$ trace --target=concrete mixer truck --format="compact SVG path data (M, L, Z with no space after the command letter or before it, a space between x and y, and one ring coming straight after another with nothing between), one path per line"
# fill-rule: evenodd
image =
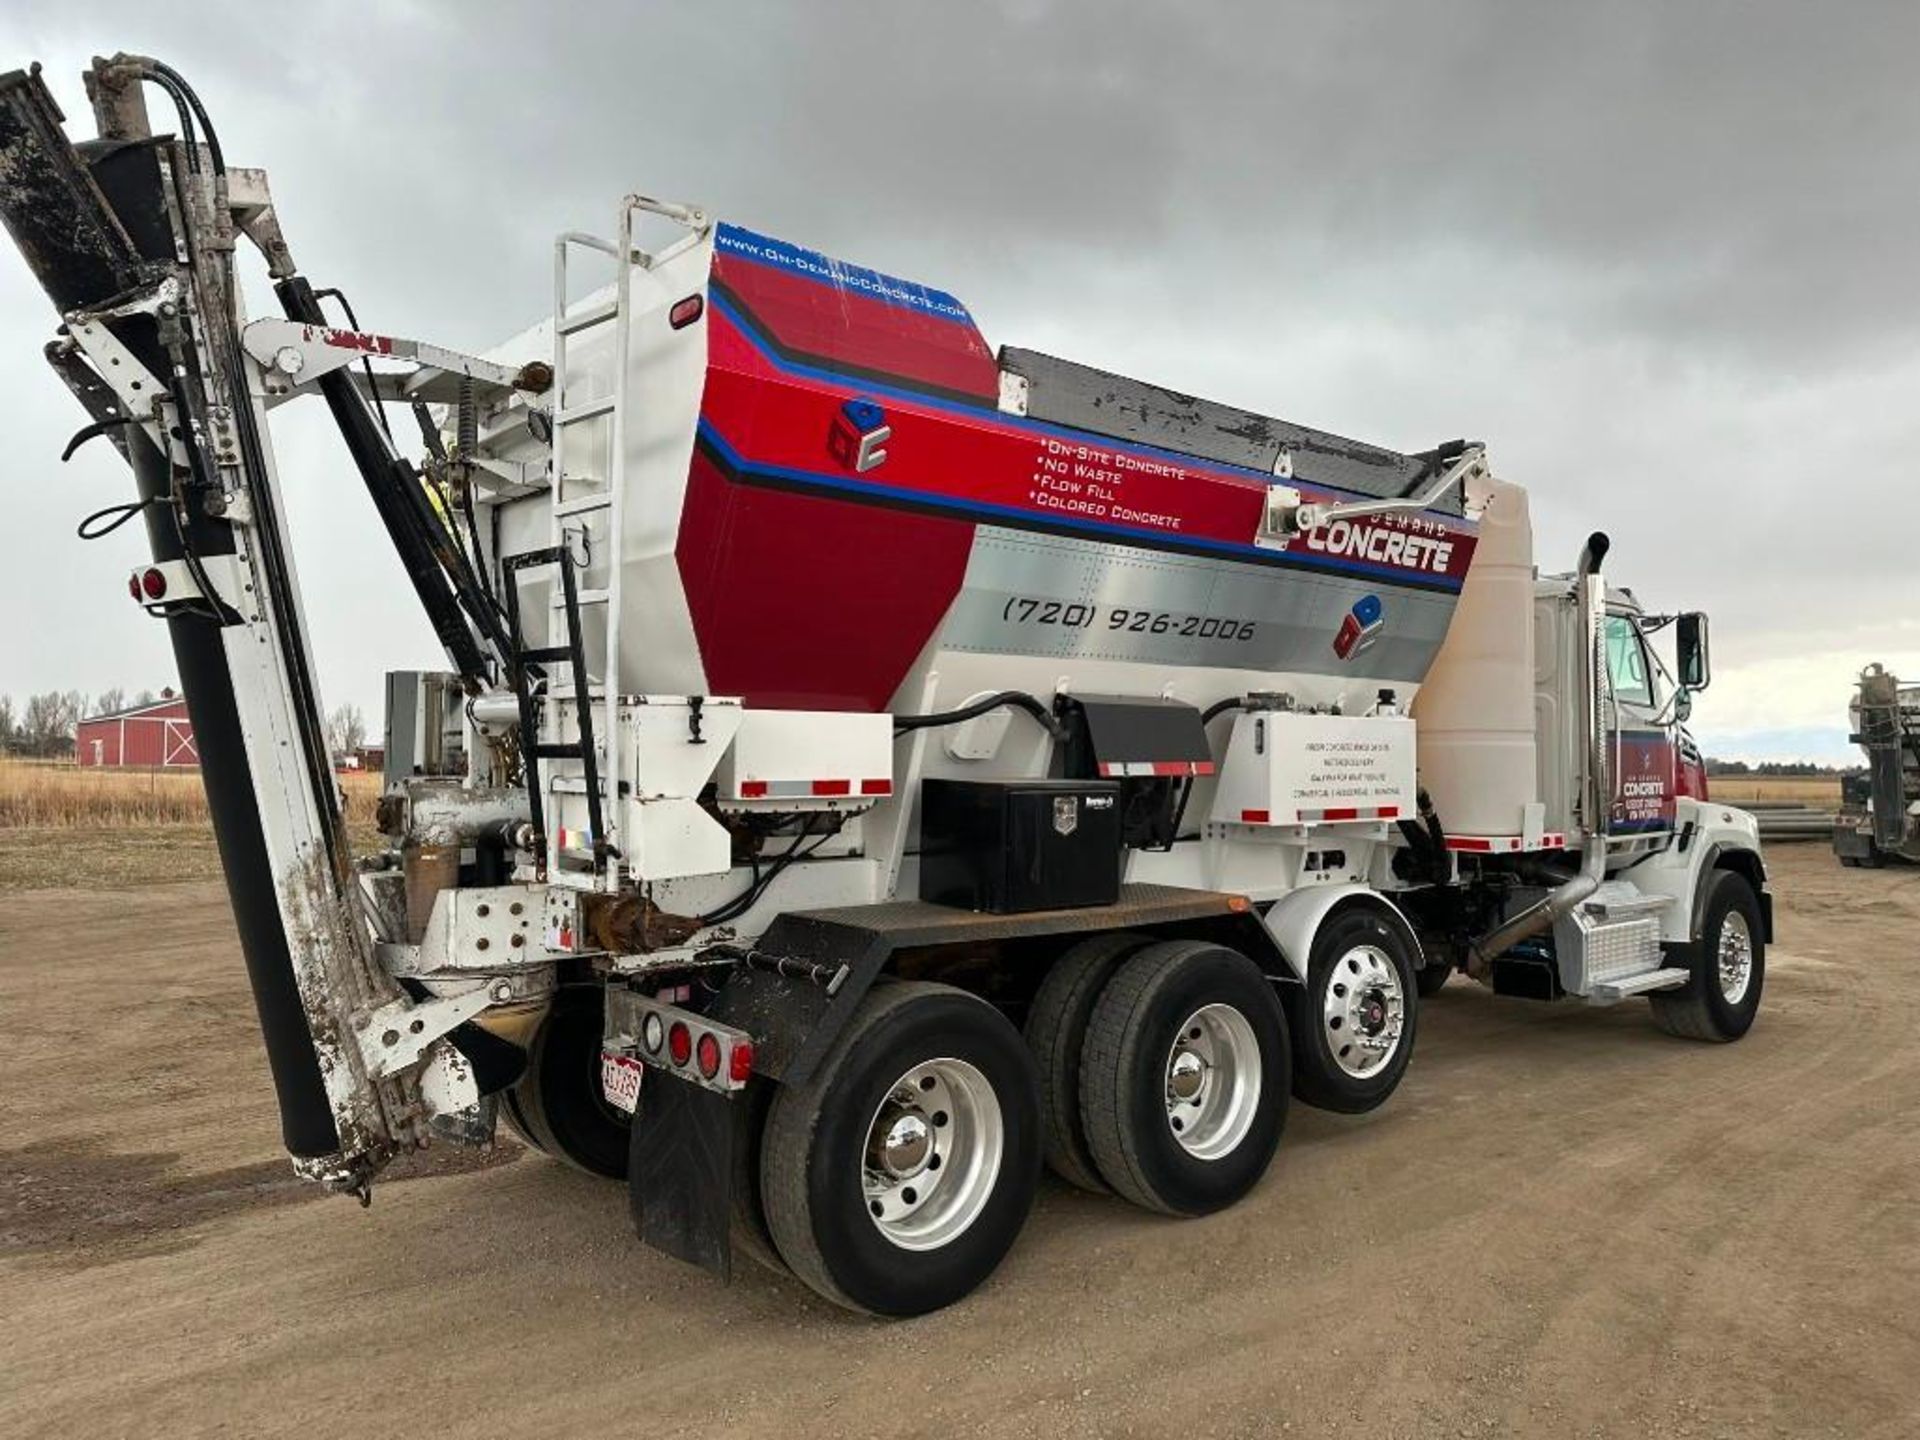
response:
M1526 496L1467 441L1406 454L986 340L954 296L637 194L619 204L608 236L559 236L551 317L478 356L335 317L294 261L262 172L229 164L200 97L165 63L121 54L86 75L99 137L76 145L37 69L0 78L0 213L61 318L46 358L90 418L75 440L115 445L133 473L134 499L87 518L87 537L137 519L147 541L128 592L167 629L188 704L289 1150L301 1175L362 1198L389 1157L432 1140L488 1144L502 1123L551 1158L624 1182L640 1239L724 1276L743 1252L860 1311L913 1315L960 1299L995 1269L1022 1227L1045 1164L1072 1184L1174 1217L1221 1210L1267 1171L1293 1100L1347 1114L1382 1105L1407 1073L1422 1001L1459 971L1501 995L1606 1006L1644 996L1664 1030L1709 1042L1741 1037L1759 1007L1772 911L1752 818L1711 800L1680 721L1710 677L1704 616L1651 614L1609 578L1607 537L1594 533L1569 574L1537 573ZM375 854L346 843L269 430L286 403L325 404L445 659L390 678L387 784ZM242 243L260 252L278 314L250 320L235 273ZM155 135L146 97L165 98L177 132Z

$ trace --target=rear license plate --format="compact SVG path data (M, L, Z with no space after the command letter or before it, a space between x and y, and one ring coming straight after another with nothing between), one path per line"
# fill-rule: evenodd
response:
M607 1102L627 1114L633 1114L636 1109L644 1068L639 1062L627 1056L602 1051L601 1060L601 1089Z

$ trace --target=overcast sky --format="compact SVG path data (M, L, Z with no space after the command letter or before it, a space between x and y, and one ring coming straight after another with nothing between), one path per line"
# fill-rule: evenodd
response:
M344 287L368 328L480 349L533 321L550 302L550 237L561 228L609 229L617 196L632 189L701 202L735 221L957 294L993 344L1017 343L1380 443L1412 449L1461 434L1486 440L1499 473L1531 489L1541 564L1566 569L1588 529L1614 536L1613 570L1652 607L1710 610L1717 672L1693 728L1716 755L1846 760L1844 701L1867 660L1920 678L1920 6L1264 3L1235 6L1019 3L499 5L483 3L194 7L8 0L0 24L0 69L42 60L77 139L91 132L79 74L90 55L130 49L169 60L202 94L231 162L266 166L295 257L316 284ZM142 557L137 527L88 545L72 536L79 516L131 493L108 445L63 468L57 452L83 417L39 357L54 316L11 247L0 245L0 387L8 423L8 561L0 575L0 691L155 686L172 680L164 630L125 599L125 572ZM358 702L376 727L384 669L441 663L317 400L275 412L303 587L328 702Z

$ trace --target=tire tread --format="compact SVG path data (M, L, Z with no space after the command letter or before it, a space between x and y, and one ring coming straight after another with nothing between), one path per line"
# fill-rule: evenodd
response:
M1055 961L1036 994L1023 1032L1041 1074L1046 1162L1057 1175L1077 1188L1096 1194L1110 1193L1086 1138L1078 1075L1083 1059L1086 1029L1073 1023L1076 1014L1089 1014L1099 992L1128 955L1149 943L1147 936L1131 932L1112 932L1077 943Z
M951 986L921 981L893 981L875 986L805 1084L780 1088L769 1109L761 1145L761 1202L768 1230L781 1259L797 1279L833 1303L862 1314L878 1313L849 1296L834 1279L814 1231L810 1190L810 1158L824 1100L856 1044L900 1009L929 996L964 996L997 1015L987 1002Z

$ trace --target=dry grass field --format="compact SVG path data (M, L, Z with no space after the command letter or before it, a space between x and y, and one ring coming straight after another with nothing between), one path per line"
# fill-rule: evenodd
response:
M0 890L140 885L220 876L219 861L198 771L174 772L82 768L71 763L0 758ZM347 819L356 847L374 843L373 812L381 788L378 774L340 774Z
M1837 809L1840 801L1839 779L1833 776L1714 776L1709 779L1709 793L1714 799L1733 805L1762 802L1803 804L1815 809Z

